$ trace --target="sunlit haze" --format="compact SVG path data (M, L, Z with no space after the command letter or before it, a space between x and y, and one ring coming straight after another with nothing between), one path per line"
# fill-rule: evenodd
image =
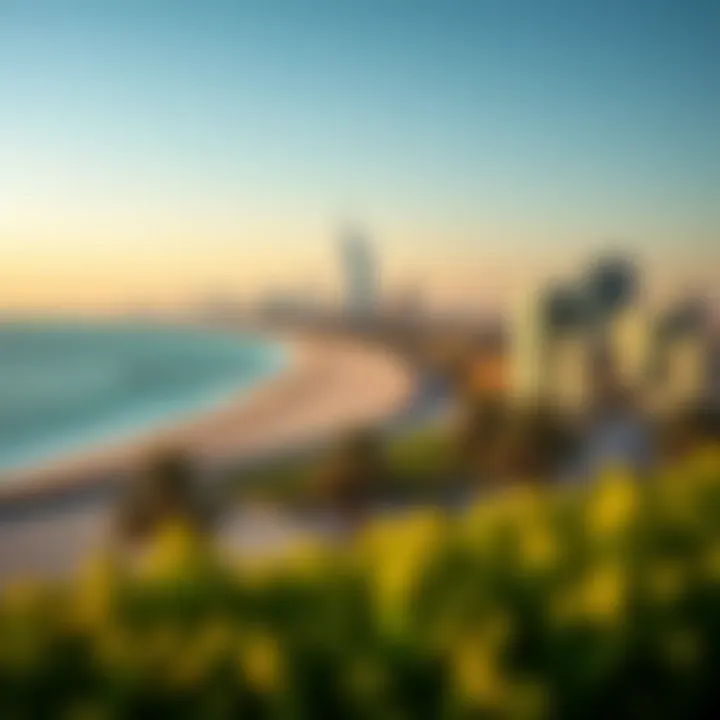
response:
M658 285L713 282L720 225L720 83L720 6L713 2L628 1L588 2L371 0L246 2L163 0L1 0L0 5L0 304L4 309L125 306L159 302L191 303L215 293L244 298L288 283L332 293L337 283L336 236L347 223L362 227L376 246L386 291L419 284L438 305L488 306L535 276L567 267L608 241L632 248L644 258Z

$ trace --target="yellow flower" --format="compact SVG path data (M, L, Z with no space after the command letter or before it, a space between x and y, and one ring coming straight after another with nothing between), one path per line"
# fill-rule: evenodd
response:
M447 518L436 508L422 508L394 518L381 518L369 523L358 540L357 549L361 556L372 561L384 559L388 552L417 553L432 549L443 539L447 526Z
M718 483L720 480L720 443L717 442L709 444L696 453L691 459L688 468L688 476L699 479L704 483Z
M327 544L323 544L318 537L308 536L294 541L285 554L281 556L280 561L284 572L297 578L311 578L319 576L330 567L333 556Z
M536 521L521 529L520 542L520 562L524 569L531 572L543 572L553 567L557 564L560 553L559 544L552 530L545 523Z
M601 537L608 537L624 530L631 524L635 517L639 506L639 495L637 483L630 477L622 473L615 472L605 477L598 486L595 493L590 496L588 506L590 531L595 535Z
M425 558L419 553L405 553L392 553L385 561L378 564L371 574L371 589L382 620L393 626L402 619L406 614L406 606L421 576Z
M600 568L591 574L586 581L582 590L582 612L585 617L602 623L615 621L623 615L627 597L627 579L623 569L617 565L609 565Z
M410 513L400 519L376 521L359 539L356 554L361 568L367 573L368 581L383 622L395 627L407 616L406 605L428 565L443 547L447 525L446 519L439 510L421 510Z
M469 506L462 518L459 526L460 536L471 546L479 550L486 550L497 528L497 520L498 514L494 508L490 506L487 498L481 497Z
M500 492L497 498L497 512L503 519L520 524L534 521L541 516L546 508L547 493L535 483L516 483Z
M451 667L456 689L462 699L473 706L491 709L497 709L503 705L508 696L508 683L502 672L493 648L473 637L462 640L451 657Z
M188 524L181 521L173 521L159 529L148 551L141 560L140 575L148 579L159 579L168 578L191 569L205 556L205 548L201 538Z
M518 528L538 522L545 514L548 508L548 494L534 484L518 483L498 491L491 497L481 497L471 506L464 516L462 524L463 536L472 541L479 541L480 546L491 538L498 529L509 525Z
M88 628L96 627L108 621L110 614L112 599L117 580L116 569L112 561L105 557L99 557L90 561L82 570L77 580L72 598L71 615L73 621L78 623L81 627Z
M577 583L562 592L552 600L550 610L555 620L564 623L588 622L595 625L610 626L624 619L628 594L627 580L624 570L618 565L609 564L597 568L589 573Z
M239 662L242 675L252 688L261 693L268 693L277 689L282 681L282 657L278 642L268 634L255 634L242 640L240 648Z

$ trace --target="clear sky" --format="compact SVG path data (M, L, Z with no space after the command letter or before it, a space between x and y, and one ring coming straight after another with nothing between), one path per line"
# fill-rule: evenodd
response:
M336 271L333 238L342 223L360 223L375 239L388 283L422 282L438 300L480 303L540 272L565 265L608 241L626 243L647 258L659 277L711 279L720 243L720 3L713 0L247 0L0 0L0 307L192 298L211 291L245 294L284 283L332 283Z

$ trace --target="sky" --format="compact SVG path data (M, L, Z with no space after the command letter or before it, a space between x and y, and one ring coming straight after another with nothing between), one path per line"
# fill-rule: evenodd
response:
M419 284L434 302L481 307L548 273L562 272L607 244L626 247L643 259L656 285L707 283L718 278L720 235L720 3L709 0L247 0L0 0L0 308L105 306L189 300L215 293L243 297L281 287L335 288L339 269L335 239L344 227L359 227L373 240L388 293Z

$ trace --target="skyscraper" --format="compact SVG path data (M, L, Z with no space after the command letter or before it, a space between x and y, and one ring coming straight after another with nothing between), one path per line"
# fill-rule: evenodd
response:
M377 269L372 249L367 239L360 233L354 230L344 234L341 240L341 250L345 284L345 308L347 315L353 318L367 318L373 315L377 309L378 297L378 284Z

